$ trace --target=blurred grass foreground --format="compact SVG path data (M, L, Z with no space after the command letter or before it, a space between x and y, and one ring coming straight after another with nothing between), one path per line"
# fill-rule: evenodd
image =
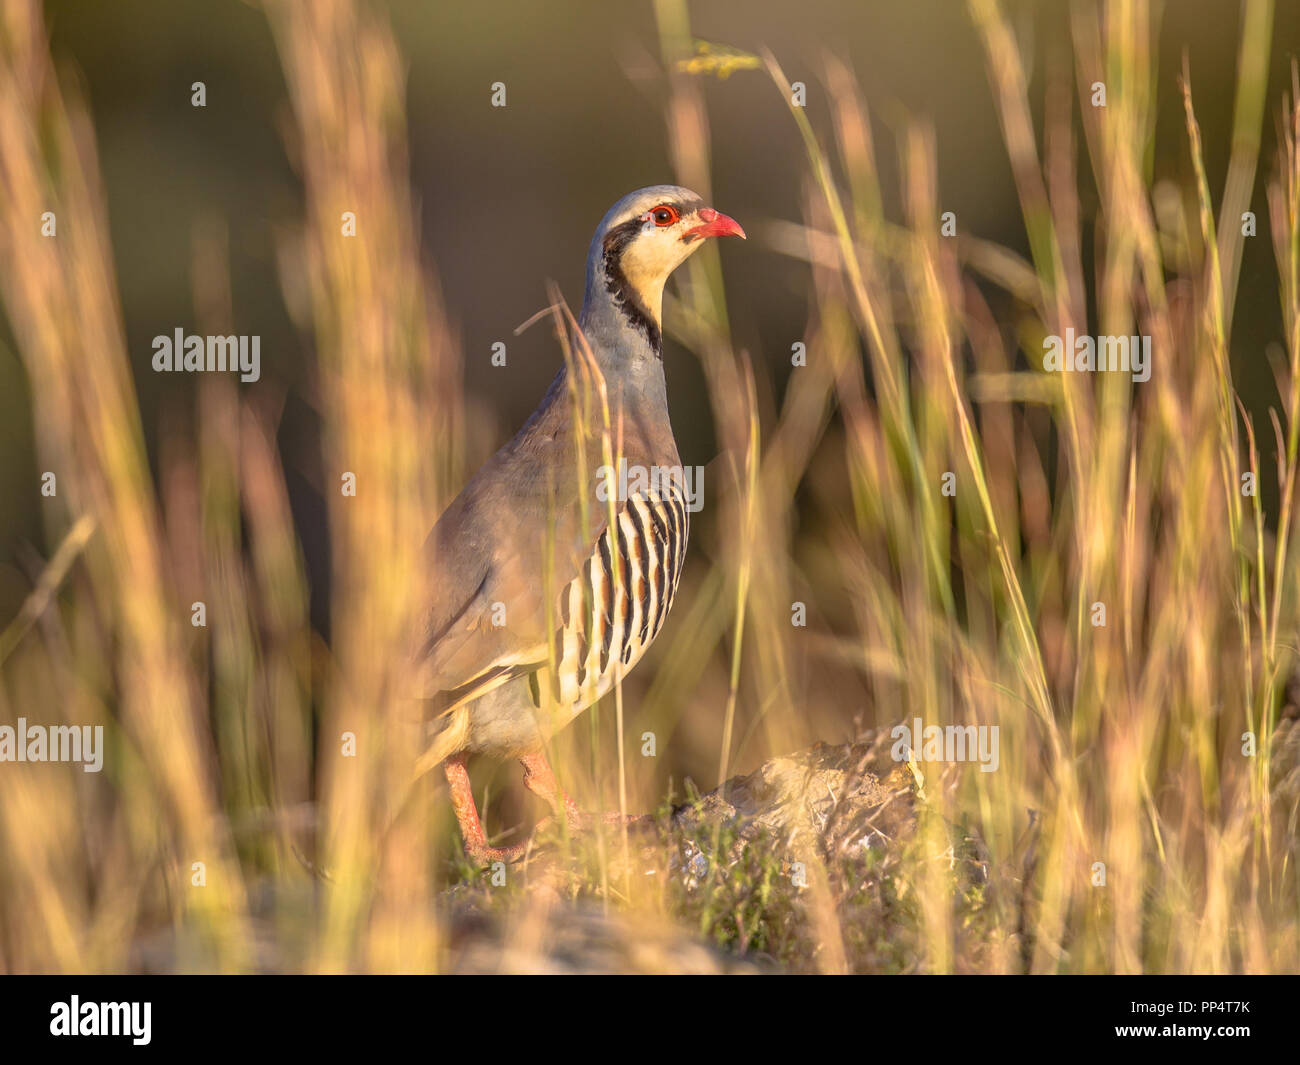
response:
M720 968L743 956L805 972L1268 972L1300 969L1296 859L1300 710L1287 688L1300 654L1294 515L1300 428L1300 77L1281 100L1266 98L1272 0L1243 3L1230 163L1223 190L1208 186L1192 77L1157 85L1153 11L1145 0L1076 5L1071 18L1072 60L1048 70L1040 100L999 0L970 0L1022 212L1030 257L967 233L938 200L941 147L924 119L893 120L902 217L887 217L873 122L848 64L827 57L820 86L791 85L776 56L693 43L685 0L657 0L668 145L678 181L709 196L713 180L701 78L749 79L759 105L798 127L807 157L767 163L804 169L804 199L766 229L770 245L808 264L808 327L785 383L731 344L717 250L709 248L680 273L665 325L700 360L717 435L710 491L667 631L634 677L558 742L559 772L586 808L653 810L683 798L688 768L706 788L812 743L882 735L900 722L998 728L997 766L924 760L908 768L916 824L885 849L824 845L794 875L775 845L746 841L738 859L627 877L614 834L565 841L567 868L469 869L431 776L413 787L403 656L423 538L478 459L460 393L462 354L417 224L408 173L403 56L379 7L354 0L265 0L288 91L287 149L301 173L304 209L275 235L287 306L311 345L331 557L329 632L312 631L310 586L278 446L278 401L232 374L195 375L193 418L169 417L150 455L124 332L93 130L74 79L55 74L39 4L0 0L0 298L27 380L40 466L43 545L31 551L30 592L16 617L0 619L0 726L101 729L101 772L70 762L0 760L0 967L9 972L446 970L464 968L464 908L492 916L499 943L479 968L536 968L567 920L594 915L638 949L621 965L670 971L685 964L675 940L709 945L689 965ZM1268 357L1277 397L1263 425L1238 401L1229 346L1246 241L1271 241L1284 336ZM194 315L203 333L239 333L222 230L194 234ZM1147 338L1147 375L1043 368L1054 337ZM1151 147L1161 107L1184 128L1187 182L1153 181ZM828 129L814 124L800 94L825 93ZM647 733L675 751L672 763L641 757ZM1260 480L1276 471L1278 504L1265 511ZM1278 126L1276 156L1260 159L1264 124Z

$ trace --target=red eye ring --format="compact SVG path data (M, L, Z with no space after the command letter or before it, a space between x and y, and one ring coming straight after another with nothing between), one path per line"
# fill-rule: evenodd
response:
M676 208L665 204L656 207L649 212L650 217L658 227L663 227L671 226L680 220L680 215Z

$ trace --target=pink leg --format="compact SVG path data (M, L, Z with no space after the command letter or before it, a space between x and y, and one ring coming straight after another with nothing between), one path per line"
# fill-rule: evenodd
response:
M456 755L444 762L444 771L449 785L451 800L461 831L467 854L476 864L485 865L498 860L512 862L523 856L526 849L525 845L502 848L490 847L477 812L464 755Z
M581 826L582 815L577 806L558 784L544 752L540 750L523 756L520 760L524 768L524 784L531 791L547 802L556 817L563 813L570 827L575 829Z
M558 784L544 752L540 750L520 758L525 770L524 785L549 804L556 818L563 812L570 829L575 830L590 828L597 822L608 824L636 824L651 821L647 816L629 815L625 818L615 812L595 815L584 814ZM538 828L544 827L545 821Z

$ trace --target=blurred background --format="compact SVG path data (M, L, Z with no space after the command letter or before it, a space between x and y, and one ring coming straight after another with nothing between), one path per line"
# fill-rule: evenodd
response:
M438 270L450 323L463 345L475 463L510 436L532 410L561 362L548 328L512 332L546 304L545 282L553 278L574 307L581 301L586 245L606 208L627 191L674 177L663 119L668 96L653 3L473 3L385 3L407 64L411 180L425 253ZM238 2L122 0L109 6L71 2L45 4L55 57L85 86L98 137L128 344L147 434L156 443L162 407L188 409L196 380L153 374L151 340L180 326L195 332L191 244L195 228L217 220L229 229L232 298L238 332L262 335L263 385L287 393L281 439L297 510L323 513L310 407L301 400L312 352L286 311L275 256L275 229L298 218L303 194L282 133L290 117L283 75L266 18L256 6ZM931 120L942 153L938 181L942 208L956 212L961 229L1026 253L1027 242L977 33L962 4L946 0L734 4L699 0L690 5L693 36L746 49L774 47L790 79L817 85L827 52L850 63L876 116L877 136L887 140L909 114ZM799 135L770 84L748 71L703 83L712 141L715 202L758 239L722 250L733 338L784 387L791 344L807 332L808 267L768 246L769 223L797 221L804 167ZM1186 55L1195 84L1210 187L1220 188L1227 165L1241 12L1234 0L1181 0L1160 9L1157 92L1162 99L1152 157L1154 176L1186 180L1190 172L1175 79ZM13 545L40 541L39 489L24 376L10 337L0 332L1 492L13 504L0 511L0 620L13 616L28 583L14 568ZM1265 241L1246 246L1232 355L1246 404L1260 411L1274 389L1260 352L1282 338L1274 263ZM675 429L684 463L705 466L716 456L711 412L698 362L669 335L665 357ZM1069 4L1062 0L1006 4L1040 94L1045 64L1069 62ZM1300 39L1300 8L1278 4L1268 70L1268 98L1280 95ZM888 211L898 211L897 161L881 152L881 183ZM316 570L327 556L318 521L304 522L304 547ZM807 108L814 124L827 124L825 93L811 92ZM208 108L191 108L189 86L199 79L208 86ZM508 370L491 368L491 344L508 342ZM508 107L490 108L490 85L506 82ZM1276 122L1262 127L1264 159L1276 143Z

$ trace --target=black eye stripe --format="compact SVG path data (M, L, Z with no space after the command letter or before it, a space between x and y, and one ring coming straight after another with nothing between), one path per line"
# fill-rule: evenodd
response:
M653 203L642 209L615 228L628 226L634 229L638 228L645 216L661 207L666 207L676 211L680 219L684 218L705 205L705 201L699 199L688 201L660 201Z
M661 350L661 336L659 327L628 284L621 264L624 249L641 235L647 213L658 207L672 207L682 219L705 205L703 200L695 197L682 201L661 201L644 206L634 214L607 228L602 241L602 264L606 290L611 294L629 324L644 335L649 346L657 356ZM682 236L684 241L699 239Z

